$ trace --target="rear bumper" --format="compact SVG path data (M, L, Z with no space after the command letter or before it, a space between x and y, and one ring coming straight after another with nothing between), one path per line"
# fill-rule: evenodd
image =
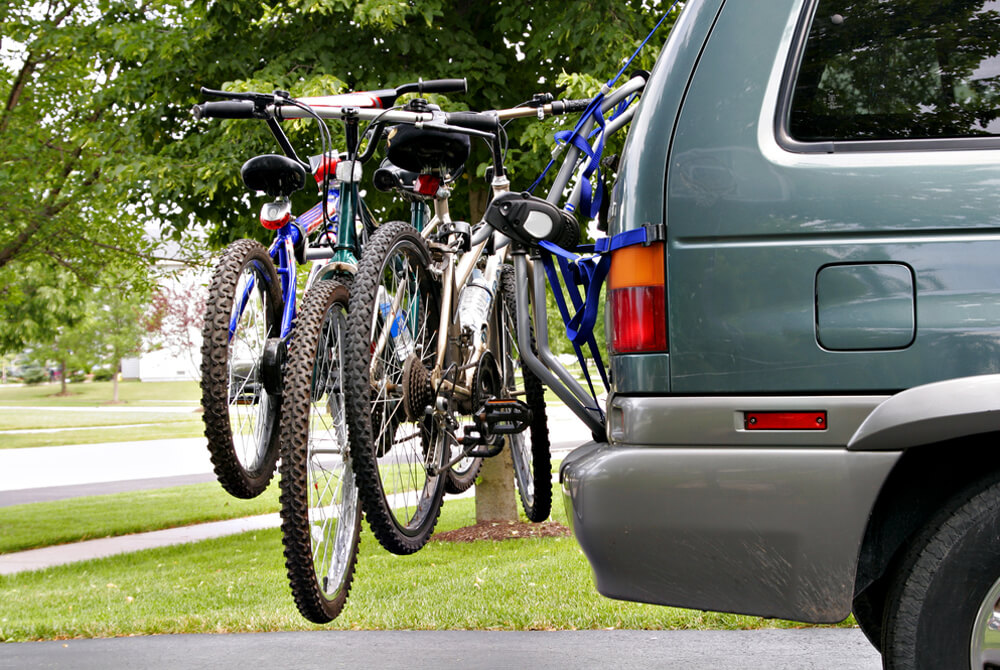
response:
M593 569L598 590L611 598L822 623L842 621L850 611L858 552L873 501L899 453L859 453L840 448L803 448L641 447L588 442L566 457L560 472L564 502L574 532Z

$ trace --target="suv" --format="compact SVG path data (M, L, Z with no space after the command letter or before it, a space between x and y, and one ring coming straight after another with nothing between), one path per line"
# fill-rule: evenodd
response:
M1000 4L994 0L691 0L680 15L652 74L628 136L611 205L611 234L647 226L663 241L613 251L608 282L607 334L612 372L607 441L586 444L567 457L560 472L567 511L602 594L615 598L821 623L842 621L851 612L890 668L1000 667L1000 254Z

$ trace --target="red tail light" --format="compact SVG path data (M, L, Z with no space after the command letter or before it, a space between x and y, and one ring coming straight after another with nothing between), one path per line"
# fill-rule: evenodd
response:
M611 352L616 354L631 353L664 352L668 350L664 273L664 248L662 242L646 246L629 246L613 252L608 281L608 300L611 313Z

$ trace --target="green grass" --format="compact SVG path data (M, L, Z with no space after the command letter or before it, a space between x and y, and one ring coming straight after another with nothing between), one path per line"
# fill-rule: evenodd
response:
M127 412L71 410L28 412L22 409L0 409L0 431L32 429L50 429L59 428L171 423L178 421L201 421L201 416L192 409L190 413L177 413L157 412L154 408L148 412L132 411Z
M89 444L163 439L200 437L204 435L204 424L199 420L186 420L168 424L152 424L134 427L106 427L99 430L73 431L50 433L29 433L13 435L0 435L0 449L55 446L70 444Z
M278 489L276 481L259 497L252 500L242 500L231 497L216 482L153 490L77 498L66 500L10 506L0 509L0 554L77 541L154 530L209 521L243 517L278 511Z
M0 449L158 439L200 437L204 430L201 417L193 407L189 413L174 413L158 412L155 408L147 412L90 411L66 409L29 411L13 409L0 410L0 431L25 430L41 428L80 428L84 430L63 430L52 432L0 433Z
M36 386L0 386L0 405L22 405L87 406L111 404L113 395L112 382L100 382L69 384L67 388L69 396L58 396L61 386L57 384L44 384ZM119 383L119 399L122 404L142 404L146 405L165 404L173 405L183 401L196 405L200 400L200 387L197 381L155 382L124 381Z
M366 530L355 581L346 609L335 622L323 628L304 621L295 609L285 576L279 530L273 529L0 578L0 641L14 641L172 633L203 633L332 629L445 629L528 630L626 628L655 629L718 628L725 629L798 626L802 625L742 616L700 612L610 600L596 594L587 562L573 538L530 539L462 544L432 542L412 557L388 555ZM474 520L474 500L449 501L438 527L443 530L469 525Z

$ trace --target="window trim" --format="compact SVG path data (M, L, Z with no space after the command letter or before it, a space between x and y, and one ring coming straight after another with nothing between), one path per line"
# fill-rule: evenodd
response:
M774 124L774 134L777 144L786 151L803 154L916 151L951 151L1000 149L1000 136L975 136L956 138L929 138L921 139L805 141L794 138L789 130L791 106L796 78L800 68L809 32L820 0L805 0L800 14L797 20L788 58L786 60L779 91Z

